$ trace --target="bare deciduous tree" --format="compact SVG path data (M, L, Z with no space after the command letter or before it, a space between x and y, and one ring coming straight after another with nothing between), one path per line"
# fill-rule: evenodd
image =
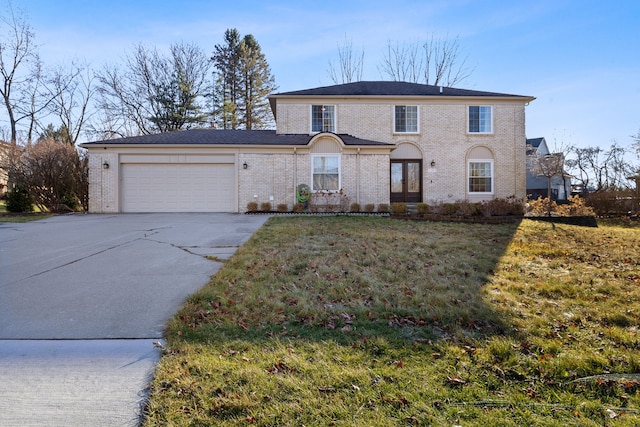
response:
M546 177L547 181L547 212L548 216L551 216L552 184L552 179L557 176L564 177L564 153L552 153L540 156L538 155L532 155L530 161L531 161L531 165L530 169L533 175Z
M613 190L629 188L629 183L626 177L632 174L632 167L625 158L626 150L614 141L608 150L598 147L572 147L570 151L572 157L566 160L566 164L585 191L590 190L598 191Z
M637 134L631 136L634 141L632 145L632 146L636 153L636 155L640 160L640 129Z
M349 83L359 81L362 79L364 60L364 49L360 51L354 50L352 40L346 38L342 44L338 43L338 64L334 64L329 60L329 76L334 84L338 84Z
M470 76L473 70L467 67L468 56L461 56L459 38L449 39L441 39L432 34L425 42L392 43L389 39L382 63L379 67L380 72L394 81L404 81L434 85L455 86L460 84Z
M11 2L5 2L6 10L0 16L3 32L0 36L0 73L2 80L0 84L0 91L8 118L10 130L10 140L12 144L16 145L18 137L17 123L24 117L18 109L20 105L31 105L25 94L32 83L34 76L39 76L39 62L34 41L34 34L23 13L15 11ZM36 75L31 70L32 66L36 67Z
M211 65L208 57L196 45L180 43L172 45L169 56L163 56L156 50L139 45L133 54L125 57L125 63L122 69L115 66L107 66L98 74L100 101L100 108L103 114L101 129L94 129L104 138L156 133L184 129L202 124L206 121L206 116L203 112L204 98L209 93L208 78Z
M93 85L94 77L92 72L87 65L80 65L73 63L70 72L61 67L54 71L48 86L49 93L52 97L52 101L48 106L48 111L58 118L64 131L63 140L68 144L75 145L93 113L89 109L90 102L95 94L95 89Z

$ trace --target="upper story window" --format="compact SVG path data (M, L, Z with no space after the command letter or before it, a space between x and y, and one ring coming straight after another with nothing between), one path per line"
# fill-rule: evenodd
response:
M335 106L329 105L312 105L311 116L311 132L335 132Z
M313 191L339 191L340 187L340 155L312 155L312 173Z
M414 106L396 105L394 112L394 119L395 123L394 128L394 132L399 133L418 133L418 107Z
M469 106L468 119L468 133L493 133L492 120L492 106Z

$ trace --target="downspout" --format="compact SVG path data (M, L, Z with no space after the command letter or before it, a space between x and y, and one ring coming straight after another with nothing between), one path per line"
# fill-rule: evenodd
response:
M360 152L361 148L359 147L357 148L356 161L356 201L359 205L360 201Z
M294 168L293 185L294 205L294 207L297 202L298 204L297 197L297 147L293 147L293 154Z
M518 138L514 134L514 141L515 145L514 150L514 194L513 192L514 198L518 194L517 189L518 191L518 183L519 179L518 179L520 171L520 167L518 163L518 155L520 147L518 142ZM516 111L514 108L514 123L517 123ZM523 105L523 119L525 113L524 108L525 108ZM518 132L517 131L514 125L514 133ZM523 121L523 127L524 125L524 119ZM526 146L522 149L526 149ZM526 190L525 192L525 198L526 196ZM525 186L526 189L526 183Z

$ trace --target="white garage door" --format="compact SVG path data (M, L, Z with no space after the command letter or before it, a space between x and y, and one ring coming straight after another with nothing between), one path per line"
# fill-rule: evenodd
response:
M121 165L122 212L235 212L235 168L233 164L187 164L127 163Z

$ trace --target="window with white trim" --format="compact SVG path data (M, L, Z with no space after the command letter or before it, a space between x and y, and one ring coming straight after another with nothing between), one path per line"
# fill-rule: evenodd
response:
M489 160L471 160L468 164L468 192L477 194L482 193L488 194L493 193L493 161Z
M394 111L394 133L418 133L418 106L404 105L396 105Z
M468 106L468 133L493 133L492 122L492 106Z
M312 191L339 191L340 187L340 155L312 155Z
M311 132L335 132L335 106L331 105L312 105L311 110Z

